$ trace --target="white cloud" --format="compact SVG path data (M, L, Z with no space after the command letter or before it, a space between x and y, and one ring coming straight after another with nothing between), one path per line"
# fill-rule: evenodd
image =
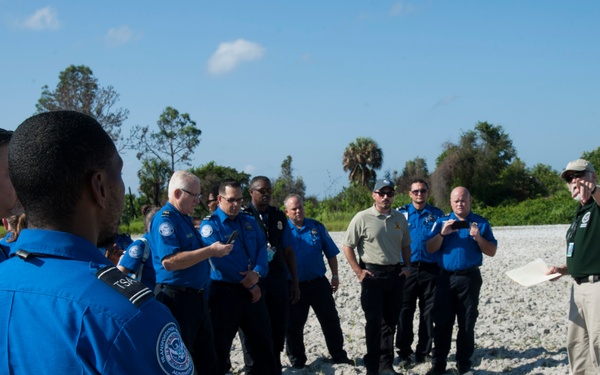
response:
M390 10L390 15L392 16L396 16L404 14L411 13L415 10L414 6L410 4L406 4L404 1L400 0L393 4Z
M263 57L266 50L259 44L244 40L245 39L239 39L234 41L221 43L218 47L216 51L211 57L208 62L208 70L210 74L217 75L224 74L236 68L241 62L257 60Z
M56 30L61 27L61 23L58 18L57 12L50 7L47 7L36 10L34 14L28 17L24 21L19 22L19 26L26 29L38 31L41 30Z
M132 41L139 40L142 36L142 32L136 32L127 26L124 25L117 28L113 28L109 29L106 35L106 41L108 45L112 46L116 46L125 44Z

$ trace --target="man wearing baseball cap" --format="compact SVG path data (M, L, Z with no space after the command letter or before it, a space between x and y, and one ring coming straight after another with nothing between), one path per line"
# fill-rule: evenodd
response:
M395 193L393 181L386 179L376 181L372 194L374 202L373 206L356 214L348 227L343 244L343 249L350 265L361 284L361 304L366 320L365 331L367 351L364 360L368 375L373 375L382 372L395 372L392 366L394 355L394 335L401 308L405 278L409 274L411 258L411 240L408 228L408 223L404 215L392 208ZM358 260L356 256L355 249L357 250Z
M598 247L600 240L600 195L597 184L597 177L593 165L587 160L579 159L570 162L560 176L566 181L572 197L580 203L574 219L566 234L566 265L550 268L548 274L559 273L563 275L571 275L574 280L571 291L567 345L570 370L573 375L596 374L600 373L600 309L600 254Z

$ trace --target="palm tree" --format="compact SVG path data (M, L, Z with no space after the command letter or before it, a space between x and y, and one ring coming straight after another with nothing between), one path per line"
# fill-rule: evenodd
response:
M343 169L350 172L349 179L352 183L359 184L363 186L367 186L372 185L376 178L376 174L375 170L381 169L383 161L383 153L381 149L373 139L368 137L358 137L355 141L350 143L346 148L343 155Z

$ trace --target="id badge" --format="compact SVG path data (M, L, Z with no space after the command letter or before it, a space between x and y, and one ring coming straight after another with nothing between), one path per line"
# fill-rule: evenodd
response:
M574 248L574 244L575 243L571 242L568 244L567 253L567 257L572 257L573 255Z

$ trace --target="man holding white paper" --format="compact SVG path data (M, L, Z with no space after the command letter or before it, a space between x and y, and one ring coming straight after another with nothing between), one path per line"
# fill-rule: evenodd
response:
M567 345L570 370L573 375L600 374L600 254L597 247L600 242L600 195L597 184L597 176L591 162L581 159L570 161L560 176L565 180L573 198L581 203L566 236L567 244L566 259L566 265L558 267L550 267L547 274L558 273L565 275L570 274L574 280L571 291Z

